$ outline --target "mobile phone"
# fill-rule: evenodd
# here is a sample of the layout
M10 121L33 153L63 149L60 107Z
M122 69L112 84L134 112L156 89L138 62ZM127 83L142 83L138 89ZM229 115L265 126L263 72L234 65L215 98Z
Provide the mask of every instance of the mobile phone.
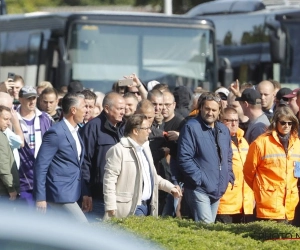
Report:
M132 85L133 83L133 79L122 79L124 80L120 80L118 81L118 85L119 87L124 86Z
M13 81L15 77L15 73L10 73L9 71L8 75L8 79L13 79Z

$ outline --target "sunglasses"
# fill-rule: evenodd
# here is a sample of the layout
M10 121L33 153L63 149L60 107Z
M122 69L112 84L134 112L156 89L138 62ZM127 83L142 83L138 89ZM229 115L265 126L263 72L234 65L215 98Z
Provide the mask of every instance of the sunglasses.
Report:
M285 125L292 126L292 122L280 121L279 122L283 127Z
M221 100L221 98L217 96L207 95L208 96L204 96L202 99L204 102L204 100L213 101L220 102Z

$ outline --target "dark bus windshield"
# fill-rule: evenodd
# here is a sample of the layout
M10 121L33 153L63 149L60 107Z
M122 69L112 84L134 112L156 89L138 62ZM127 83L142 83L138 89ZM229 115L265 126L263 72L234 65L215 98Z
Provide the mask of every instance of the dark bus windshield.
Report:
M109 91L113 83L124 76L135 72L144 82L155 80L167 83L173 87L180 85L186 85L190 87L201 86L214 82L214 71L212 67L215 67L214 45L212 31L204 29L194 28L187 28L138 25L86 23L77 22L72 25L70 31L70 39L68 43L68 49L69 55L72 65L72 78L81 81L86 87L105 92Z
M282 64L281 63L280 76L281 82L291 84L292 87L298 87L300 82L300 72L299 68L300 62L300 42L299 35L300 29L299 22L298 22L292 21L294 22L288 22L284 23L284 26L286 30L287 34L287 52L286 63ZM292 85L294 84L295 86Z

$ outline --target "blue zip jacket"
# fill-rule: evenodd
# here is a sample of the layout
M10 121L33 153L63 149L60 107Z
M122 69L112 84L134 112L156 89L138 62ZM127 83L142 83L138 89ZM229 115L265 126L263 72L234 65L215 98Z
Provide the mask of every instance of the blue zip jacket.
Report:
M232 157L231 138L229 130L225 125L217 121L215 124L216 141L211 127L205 124L200 115L195 118L188 120L181 130L178 142L178 154L177 156L179 168L184 176L184 184L186 188L207 194L211 199L220 199L226 190L229 182L233 185L234 183L234 175L232 169Z
M120 123L117 127L113 127L108 121L106 116L104 110L103 110L100 115L94 118L86 124L83 127L79 132L83 141L85 148L85 153L84 162L82 168L82 173L84 181L90 186L88 190L83 189L83 195L87 195L96 198L103 199L103 183L104 167L106 163L105 157L108 150L113 146L119 142L124 133L125 123L124 121Z

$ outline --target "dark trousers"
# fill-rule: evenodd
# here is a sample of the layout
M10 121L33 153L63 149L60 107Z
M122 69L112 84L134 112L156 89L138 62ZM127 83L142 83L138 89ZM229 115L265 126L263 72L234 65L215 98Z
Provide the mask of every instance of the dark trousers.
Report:
M216 218L216 222L219 222L227 224L236 223L241 223L243 218L243 214L217 214Z
M241 214L217 214L216 218L216 222L219 222L227 224L236 223L249 223L255 221L255 217L251 214L245 214L247 215Z

